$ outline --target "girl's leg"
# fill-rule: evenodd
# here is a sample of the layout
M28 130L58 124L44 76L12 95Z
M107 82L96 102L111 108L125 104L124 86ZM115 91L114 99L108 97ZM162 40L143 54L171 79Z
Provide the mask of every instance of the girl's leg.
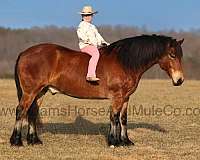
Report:
M89 54L90 56L91 54L91 57L89 63L87 77L96 77L96 68L99 58L100 54L97 47L96 47L92 45L89 45L80 50L83 52L85 52Z

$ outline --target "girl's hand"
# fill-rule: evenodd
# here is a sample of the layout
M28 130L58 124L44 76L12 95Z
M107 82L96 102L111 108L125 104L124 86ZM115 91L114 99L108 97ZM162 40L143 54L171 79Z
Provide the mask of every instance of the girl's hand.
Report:
M108 44L110 43L105 42L104 41L101 45L101 47L105 47L111 44Z

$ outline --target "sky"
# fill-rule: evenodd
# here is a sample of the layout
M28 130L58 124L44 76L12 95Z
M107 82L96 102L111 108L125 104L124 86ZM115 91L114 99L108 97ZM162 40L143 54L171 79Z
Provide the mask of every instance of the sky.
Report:
M200 0L0 0L0 26L4 27L15 28L29 28L35 26L39 26L41 27L50 25L54 25L60 27L74 27L78 25L81 19L80 15L78 13L84 5L91 5L95 10L99 12L94 18L93 23L98 26L99 25L113 25L111 26L120 25L142 27L152 31L171 30L171 29L178 30L183 30L187 31L193 29L200 29Z

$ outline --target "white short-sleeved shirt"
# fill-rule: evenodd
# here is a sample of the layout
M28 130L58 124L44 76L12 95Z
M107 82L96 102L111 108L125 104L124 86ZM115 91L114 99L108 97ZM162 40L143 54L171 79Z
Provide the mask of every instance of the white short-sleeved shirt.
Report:
M107 43L99 33L97 29L93 24L83 21L81 21L79 25L77 30L77 34L79 39L79 45L80 49L81 49L87 46L88 45L93 45L97 47L101 45L103 43L110 44L108 43Z

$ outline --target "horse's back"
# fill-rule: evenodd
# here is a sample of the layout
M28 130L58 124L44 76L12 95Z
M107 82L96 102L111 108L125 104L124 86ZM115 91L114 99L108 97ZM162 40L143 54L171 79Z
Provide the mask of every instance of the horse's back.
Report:
M32 66L33 70L37 65L41 67L43 66L44 67L53 66L57 64L59 60L59 62L67 62L73 60L80 61L80 59L86 59L83 57L89 57L89 56L78 51L55 44L48 43L45 43L41 44L35 45L27 49L21 53L20 54L17 60L17 64L25 66L23 65L30 66L27 68L31 68ZM33 65L34 63L34 67Z
M57 44L49 43L40 43L42 44L38 44L31 47L27 49L21 53L20 54L19 56L25 56L34 54L34 55L38 53L39 54L41 55L46 53L51 54L55 54L55 51L62 51L62 53L69 54L79 54L80 52L81 51L77 51L63 46Z

